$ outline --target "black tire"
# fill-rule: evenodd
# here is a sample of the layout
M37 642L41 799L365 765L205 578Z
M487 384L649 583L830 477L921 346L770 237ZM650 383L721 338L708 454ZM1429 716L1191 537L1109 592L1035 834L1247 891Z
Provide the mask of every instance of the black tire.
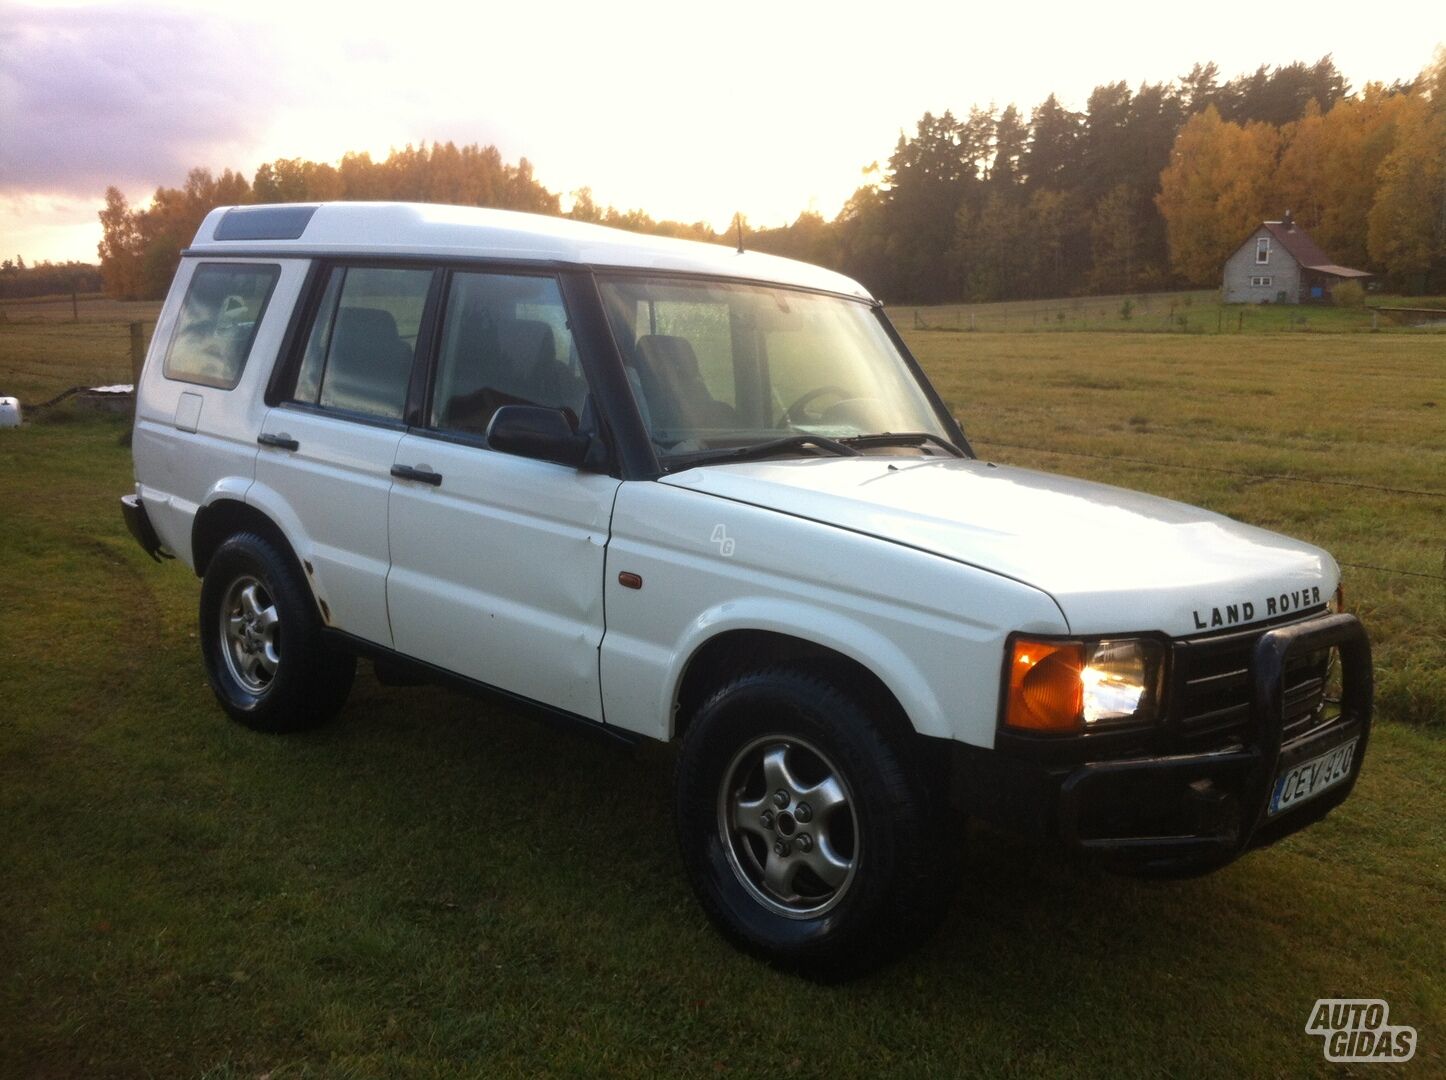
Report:
M355 656L324 641L316 604L294 561L268 537L247 531L228 538L212 556L204 575L199 608L199 635L208 678L219 702L231 717L249 728L272 733L293 732L317 727L332 718L345 702L355 675Z
M709 695L691 719L678 757L675 806L683 863L704 910L725 937L744 950L823 981L850 978L880 966L922 941L937 925L952 889L956 839L942 784L924 758L921 742L892 703L881 702L833 668L789 666L766 669L737 677ZM831 774L849 800L823 815L809 807L807 819L799 812L810 791L821 792ZM773 776L786 775L791 803L760 804L756 795L771 796L764 778L772 754ZM760 859L759 833L732 823L751 816L756 806L771 812ZM775 892L767 878L768 866L815 858L782 876L790 896ZM791 839L778 864L767 858L786 830ZM829 882L811 869L821 862L834 876ZM811 826L810 847L799 850L798 842Z

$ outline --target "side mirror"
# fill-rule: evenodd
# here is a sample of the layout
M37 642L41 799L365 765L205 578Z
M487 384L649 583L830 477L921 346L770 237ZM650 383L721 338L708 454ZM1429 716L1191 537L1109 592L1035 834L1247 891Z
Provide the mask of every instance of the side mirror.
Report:
M506 405L498 408L489 423L486 434L488 445L498 451L580 468L586 460L592 439L575 431L562 410L531 405Z

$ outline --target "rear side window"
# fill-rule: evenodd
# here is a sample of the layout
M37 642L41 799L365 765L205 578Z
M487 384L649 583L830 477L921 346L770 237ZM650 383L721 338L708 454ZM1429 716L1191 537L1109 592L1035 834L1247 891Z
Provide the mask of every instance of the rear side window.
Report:
M163 368L166 378L230 390L238 384L256 333L281 270L277 265L222 263L203 263L194 271Z
M336 267L331 271L303 353L293 400L397 421L402 418L419 330L433 276L432 270L361 267Z

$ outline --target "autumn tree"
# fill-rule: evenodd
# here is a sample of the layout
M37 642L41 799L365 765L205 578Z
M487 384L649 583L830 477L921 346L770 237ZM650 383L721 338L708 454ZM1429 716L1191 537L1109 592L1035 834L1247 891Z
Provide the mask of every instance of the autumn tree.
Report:
M1368 248L1372 258L1382 264L1395 280L1421 291L1446 284L1446 48L1439 51L1432 66L1418 81L1419 91L1410 95L1400 112L1395 146L1382 162L1378 172L1379 184L1376 199L1368 215Z
M1312 101L1304 118L1282 129L1282 151L1275 184L1279 204L1292 210L1296 219L1334 260L1343 265L1381 269L1384 265L1371 258L1368 249L1368 216L1377 196L1377 176L1381 166L1398 144L1397 120L1411 106L1407 95L1393 94L1375 83L1357 97L1342 100L1325 113Z
M104 288L107 294L118 299L131 300L141 298L140 264L142 250L134 216L123 193L112 185L106 189L104 207L99 213L102 236L98 249Z
M1248 233L1264 219L1269 208L1279 137L1277 130L1266 123L1237 124L1224 121L1213 106L1189 119L1176 139L1169 164L1161 176L1161 190L1156 202L1165 222L1172 268L1191 284L1210 284L1218 278L1223 263Z
M875 164L833 221L809 210L776 227L745 227L745 245L842 269L887 299L920 302L1063 295L1216 281L1224 259L1260 221L1289 207L1337 261L1419 276L1442 270L1443 201L1439 74L1352 94L1329 55L1316 62L1259 68L1225 81L1215 63L1197 64L1173 83L1103 82L1076 113L1052 94L1026 114L1014 105L925 114L898 141L882 168ZM101 250L107 288L118 295L158 295L206 211L215 206L255 201L394 200L449 203L561 214L561 198L538 181L528 160L506 161L496 146L425 142L394 149L384 159L351 152L335 164L288 157L262 165L251 178L196 170L181 189L159 188L144 208L131 208L117 190L106 196ZM707 223L657 220L643 210L602 206L585 186L571 193L569 217L630 230L729 243Z

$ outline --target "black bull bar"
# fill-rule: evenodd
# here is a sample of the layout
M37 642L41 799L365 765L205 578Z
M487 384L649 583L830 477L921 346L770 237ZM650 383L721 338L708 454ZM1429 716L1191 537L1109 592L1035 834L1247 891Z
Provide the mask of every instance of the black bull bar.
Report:
M1255 648L1250 667L1252 694L1250 722L1242 745L1219 751L1088 763L1075 768L1062 782L1058 809L1060 838L1069 846L1118 869L1165 875L1203 873L1227 863L1252 848L1271 843L1320 819L1349 795L1359 775L1371 728L1373 689L1370 645L1362 624L1353 615L1330 614L1264 632ZM1335 647L1343 670L1339 717L1285 744L1284 672L1291 655ZM1270 815L1274 783L1282 771L1350 742L1358 738L1348 777L1299 805ZM1157 821L1133 831L1107 827L1110 816L1100 810L1123 807L1167 807L1172 810L1165 828Z

